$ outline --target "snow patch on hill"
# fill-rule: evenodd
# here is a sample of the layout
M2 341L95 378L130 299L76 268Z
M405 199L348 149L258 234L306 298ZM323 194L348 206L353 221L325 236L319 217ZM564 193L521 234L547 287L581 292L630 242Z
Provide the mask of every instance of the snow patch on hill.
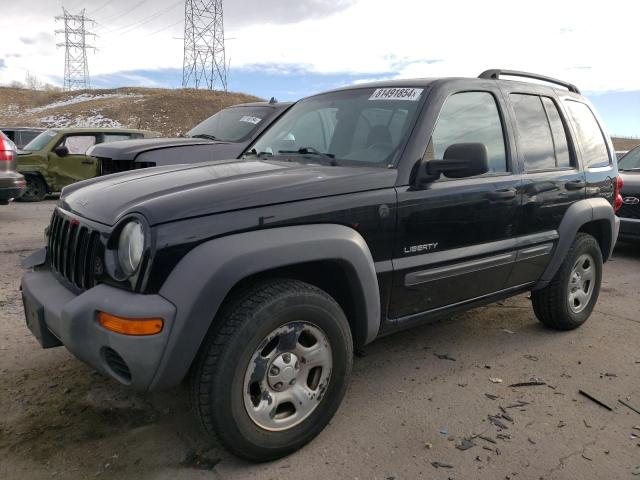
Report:
M28 109L25 112L32 113L36 113L51 109L75 104L95 100L118 99L140 98L145 96L141 94L131 93L99 94L93 94L83 93L67 99L54 102L41 106Z

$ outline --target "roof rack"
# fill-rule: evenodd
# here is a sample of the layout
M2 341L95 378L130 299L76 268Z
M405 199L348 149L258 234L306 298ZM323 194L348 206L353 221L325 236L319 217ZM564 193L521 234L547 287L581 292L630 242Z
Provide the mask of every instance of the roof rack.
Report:
M545 76L533 73L512 70L496 69L490 69L481 73L478 78L491 79L499 79L501 75L517 77L524 77L543 81L559 85L565 87L571 92L578 94L582 92L574 85L570 83L550 77Z

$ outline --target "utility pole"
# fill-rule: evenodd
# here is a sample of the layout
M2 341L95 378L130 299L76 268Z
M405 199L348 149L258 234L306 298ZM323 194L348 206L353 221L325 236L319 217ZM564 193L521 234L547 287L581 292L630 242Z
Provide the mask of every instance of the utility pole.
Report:
M63 15L54 17L57 20L64 20L64 29L55 31L56 34L64 34L64 42L58 43L57 47L65 46L64 90L71 90L91 88L88 64L86 50L96 48L86 43L86 37L95 34L87 31L86 27L88 23L96 23L85 16L85 8L77 15L70 14L63 6Z
M204 88L212 90L217 84L219 89L227 91L227 76L228 66L226 62L222 0L185 0L184 56L183 63L183 74L182 87Z

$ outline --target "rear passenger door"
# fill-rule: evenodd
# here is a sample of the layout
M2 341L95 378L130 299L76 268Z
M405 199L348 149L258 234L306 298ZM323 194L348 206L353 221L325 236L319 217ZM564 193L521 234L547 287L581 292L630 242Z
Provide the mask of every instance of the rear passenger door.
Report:
M398 221L393 263L394 273L392 292L388 312L389 317L412 321L413 315L418 314L486 295L503 289L511 270L515 257L515 242L513 238L517 229L520 206L517 190L520 180L511 160L511 146L507 119L499 89L488 87L474 91L452 90L437 93L443 98L437 121L423 156L423 161L442 159L445 150L452 144L478 142L487 146L491 171L480 176L458 179L441 178L419 190L408 186L398 187Z
M49 172L56 184L50 186L55 191L59 191L65 186L80 180L92 178L97 175L97 166L96 161L86 155L88 148L96 144L98 135L91 133L66 134L56 146L63 146L67 147L69 154L62 156L57 155L54 148L49 154Z
M550 260L555 240L558 236L558 228L568 208L575 202L585 197L585 178L577 160L575 147L571 141L570 128L561 105L551 89L533 86L505 92L509 103L516 134L518 156L523 172L523 181L519 190L522 197L522 215L517 231L518 238L528 239L530 247L523 243L518 253L518 258L507 286L517 286L538 280Z

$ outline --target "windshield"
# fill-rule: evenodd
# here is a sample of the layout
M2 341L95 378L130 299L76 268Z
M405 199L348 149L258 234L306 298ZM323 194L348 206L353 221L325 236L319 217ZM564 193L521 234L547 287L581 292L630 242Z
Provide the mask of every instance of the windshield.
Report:
M625 170L640 169L640 145L629 152L620 159L619 164L619 170Z
M24 146L22 150L29 151L38 151L44 148L51 140L51 139L57 135L57 132L53 130L46 130L37 136L26 145Z
M249 138L268 117L275 111L269 107L231 107L220 111L202 122L196 126L185 135L188 137L200 137L230 142L240 142Z
M302 155L307 159L319 161L333 160L333 164L342 164L385 167L392 164L418 110L423 88L362 88L329 93L316 96L300 101L271 126L263 136L249 148L248 153L278 156Z

